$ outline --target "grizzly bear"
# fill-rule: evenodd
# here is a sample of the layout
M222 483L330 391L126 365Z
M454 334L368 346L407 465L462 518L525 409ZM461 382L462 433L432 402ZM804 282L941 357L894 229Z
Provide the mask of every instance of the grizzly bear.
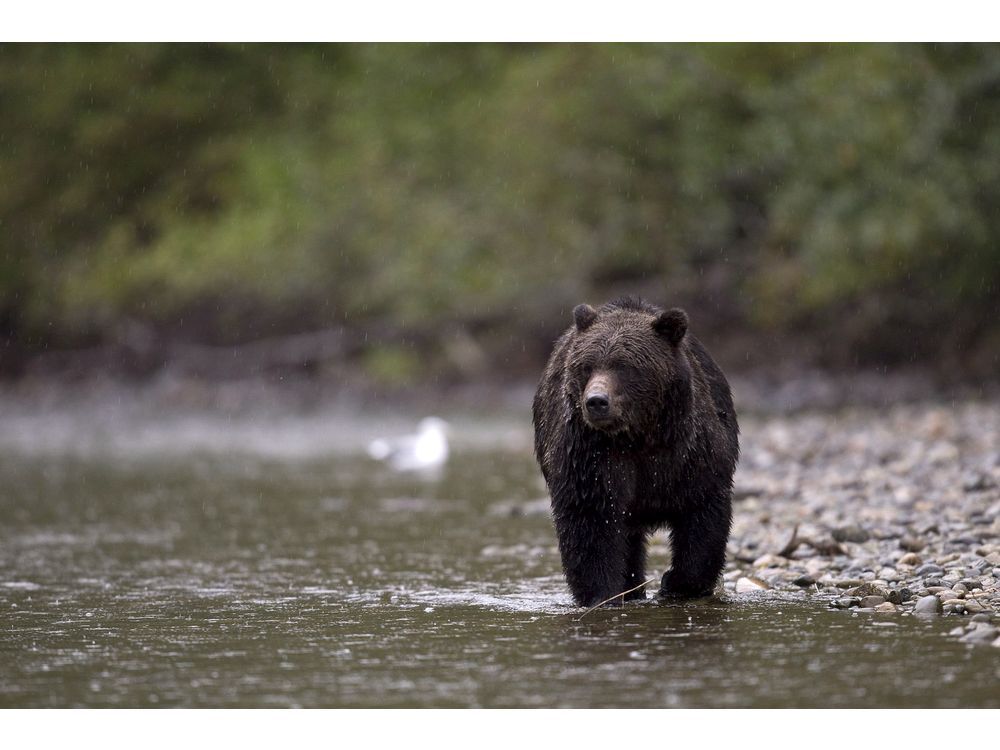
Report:
M574 324L559 338L543 374L533 404L536 456L548 487L564 572L576 604L590 607L644 582L647 535L667 525L671 534L672 566L661 579L660 595L669 598L694 598L712 594L724 566L731 521L732 481L739 453L737 420L727 379L697 338L688 333L688 316L682 309L665 310L626 296L595 309L585 303L573 309ZM640 588L623 599L644 599L646 593Z

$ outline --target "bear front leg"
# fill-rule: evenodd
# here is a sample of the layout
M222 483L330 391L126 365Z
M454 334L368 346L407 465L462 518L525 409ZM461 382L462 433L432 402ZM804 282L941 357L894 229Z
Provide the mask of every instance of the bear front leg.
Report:
M629 534L628 545L628 554L626 568L626 579L624 588L629 589L639 585L645 581L647 542L647 534L643 531L634 531ZM624 596L626 601L646 599L646 593L644 588L640 588Z
M585 607L592 607L620 593L630 587L625 584L625 536L615 525L598 518L557 518L556 523L559 546L564 574L576 604Z
M670 521L672 556L672 567L662 576L660 595L671 598L694 598L712 595L725 566L726 549L731 523L731 512L727 495L726 502L717 504L714 509L709 502L696 511L678 515Z

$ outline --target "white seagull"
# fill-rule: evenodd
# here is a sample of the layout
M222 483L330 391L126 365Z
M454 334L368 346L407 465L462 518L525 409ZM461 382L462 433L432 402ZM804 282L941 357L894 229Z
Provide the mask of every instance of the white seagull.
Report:
M430 471L441 467L448 460L449 448L447 437L447 423L438 417L427 417L420 421L417 434L388 439L381 438L371 441L368 446L368 454L374 459L387 462L394 470L402 472L415 471Z

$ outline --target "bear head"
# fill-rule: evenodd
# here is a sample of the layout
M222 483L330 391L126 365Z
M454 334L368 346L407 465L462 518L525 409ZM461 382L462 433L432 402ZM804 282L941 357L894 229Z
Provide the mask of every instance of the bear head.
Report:
M631 298L620 298L596 309L583 303L573 310L574 321L564 376L567 397L589 427L612 435L626 433L636 437L643 437L657 428L664 418L664 410L673 407L675 417L687 411L690 400L690 368L684 343L688 325L687 313L676 308L665 311Z

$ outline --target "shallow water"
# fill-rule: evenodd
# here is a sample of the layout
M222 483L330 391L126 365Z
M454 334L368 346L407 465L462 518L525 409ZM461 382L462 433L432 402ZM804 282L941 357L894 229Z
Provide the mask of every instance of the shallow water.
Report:
M488 428L478 425L459 434L454 457L440 477L396 476L359 454L363 441L346 439L323 456L225 449L196 448L129 452L127 438L106 451L6 450L0 465L0 706L606 706L693 707L1000 706L1000 649L968 646L946 635L958 619L863 615L827 610L825 601L804 595L737 598L668 606L650 602L586 614L572 606L564 585L541 482L525 439L505 439L491 447ZM666 564L662 538L652 549L650 577Z

